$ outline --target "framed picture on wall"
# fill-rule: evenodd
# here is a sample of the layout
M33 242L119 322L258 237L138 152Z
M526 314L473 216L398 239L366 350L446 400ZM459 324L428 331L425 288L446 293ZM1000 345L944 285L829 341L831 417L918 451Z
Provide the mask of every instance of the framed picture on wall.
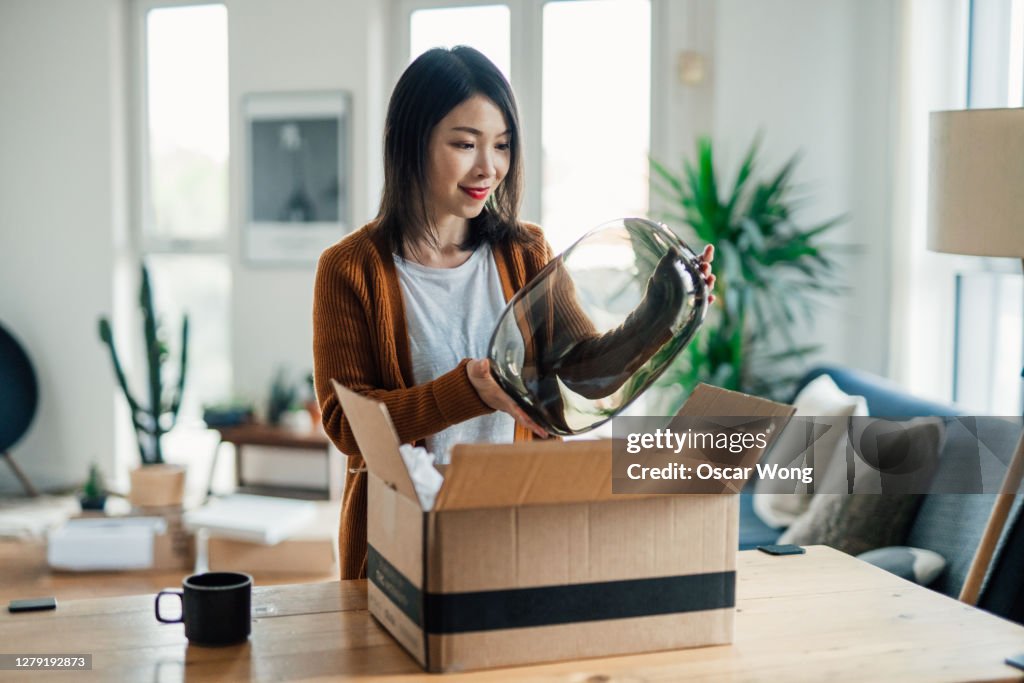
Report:
M250 263L261 265L302 265L314 263L323 250L351 230L350 207L350 122L351 102L349 94L341 91L285 93L254 93L245 95L242 106L247 138L245 217L242 239L243 259Z

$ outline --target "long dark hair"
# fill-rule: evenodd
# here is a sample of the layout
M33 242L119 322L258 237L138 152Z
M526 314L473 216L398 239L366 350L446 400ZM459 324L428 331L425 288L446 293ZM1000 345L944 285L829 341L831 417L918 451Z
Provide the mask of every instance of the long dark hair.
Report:
M377 218L379 225L396 253L404 256L404 244L421 240L436 246L437 239L427 207L425 191L430 136L435 126L455 107L475 95L481 95L492 101L502 113L509 131L510 163L506 176L489 198L481 214L470 220L467 241L459 246L464 249L474 249L484 243L492 245L525 237L525 229L519 224L518 213L522 189L522 147L517 107L511 87L497 67L479 51L467 46L458 46L451 49L434 48L421 55L406 68L392 93L386 118L384 140L384 188Z

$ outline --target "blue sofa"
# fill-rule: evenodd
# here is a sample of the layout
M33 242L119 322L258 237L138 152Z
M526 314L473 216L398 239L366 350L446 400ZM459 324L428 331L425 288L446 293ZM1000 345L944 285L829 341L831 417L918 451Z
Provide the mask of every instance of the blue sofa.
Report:
M933 550L947 559L947 569L931 587L954 598L959 594L994 501L994 495L976 494L934 494L924 497L906 541L907 545ZM1020 623L1024 623L1024 522L1021 511L1023 497L1018 494L981 594L978 606ZM954 406L936 403L915 397L890 381L868 373L835 366L820 366L807 373L798 384L797 392L818 376L828 374L845 393L865 396L870 415L885 417L956 416L964 414ZM751 493L743 492L740 504L740 550L776 541L782 531L766 526L754 513ZM964 448L977 448L976 440L949 438L944 445L940 458L939 476L960 476L959 472L943 471L956 467L957 458L947 456ZM1012 455L1018 430L1005 420L992 420L990 425L997 433L999 447L993 451L1007 459Z

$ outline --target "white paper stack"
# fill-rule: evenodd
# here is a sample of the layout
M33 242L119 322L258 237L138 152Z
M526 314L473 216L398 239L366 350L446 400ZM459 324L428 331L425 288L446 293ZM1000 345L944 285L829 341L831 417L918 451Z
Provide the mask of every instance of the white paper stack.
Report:
M128 518L72 519L61 527L49 532L47 553L48 564L55 569L76 571L121 570L146 569L153 565L154 534L166 533L166 522L161 518Z
M301 530L315 518L316 506L314 502L243 494L234 494L213 500L201 508L185 513L184 520L186 528L193 531L204 529L211 535L269 545L274 545Z

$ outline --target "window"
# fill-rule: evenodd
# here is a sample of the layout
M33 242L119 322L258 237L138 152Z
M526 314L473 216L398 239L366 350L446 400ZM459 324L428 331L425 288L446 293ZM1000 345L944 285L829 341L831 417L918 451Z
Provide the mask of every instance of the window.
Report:
M228 148L227 41L226 8L221 5L158 7L147 10L145 24L145 116L148 183L145 189L144 244L164 248L176 243L210 241L220 247L226 234L227 220L227 162Z
M555 250L561 251L589 229L614 218L648 214L648 154L650 135L651 0L582 0L570 1L514 0L502 4L421 0L407 0L401 4L408 34L397 57L398 71L430 47L468 44L482 51L509 77L517 96L524 139L526 185L522 218L540 222ZM609 45L629 47L609 49ZM616 93L614 101L606 93Z
M1024 358L1024 282L1019 272L1021 263L1016 259L967 257L958 260L953 399L971 409L990 414L1018 415L1024 406L1020 376ZM975 0L971 3L969 69L967 87L967 104L968 108L1021 107L1024 102L1024 0Z
M500 69L507 79L511 79L510 10L504 5L475 6L429 9L420 9L412 12L410 22L410 60L434 47L452 47L456 45L468 45L482 52Z
M187 312L190 319L189 354L186 387L177 427L165 440L165 454L171 461L186 462L199 447L204 455L212 451L201 418L202 404L224 399L231 385L229 335L231 276L227 251L228 215L228 86L227 10L223 4L191 4L140 0L137 6L141 56L138 111L139 186L137 196L138 254L147 264L170 353L173 382L177 375L182 314Z
M543 9L543 58L542 123L543 157L542 224L554 249L560 252L588 230L604 222L623 216L645 216L648 211L648 160L650 133L650 72L651 54L650 3L625 0L583 0L575 2L548 2ZM615 44L630 49L608 49Z
M1018 274L980 270L975 272L962 272L957 275L957 332L958 338L955 389L957 402L981 412L1000 415L1017 415L1019 410L1022 336L1021 331L1021 312L1024 307L1024 284Z

